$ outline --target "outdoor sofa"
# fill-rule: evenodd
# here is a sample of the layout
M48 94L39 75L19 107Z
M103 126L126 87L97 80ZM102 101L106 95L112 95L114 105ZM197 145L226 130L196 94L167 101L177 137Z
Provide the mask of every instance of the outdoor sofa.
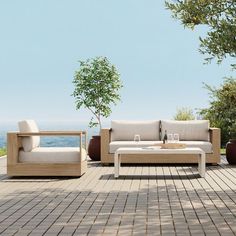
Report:
M86 137L86 131L39 131L36 123L32 120L26 120L18 123L19 125L19 132L8 132L7 137L7 175L10 176L80 176L85 173L87 168ZM80 140L79 147L40 147L40 136L77 136Z
M174 121L176 120L161 120L139 121L123 121L115 120L111 122L111 128L101 129L101 163L104 164L114 163L114 154L117 149L121 147L146 147L163 143L163 139L165 130L169 133L179 133L179 142L186 144L186 147L197 147L202 149L206 154L206 163L210 163L215 164L220 163L220 128L209 128L209 120ZM122 163L198 163L197 155L190 154L181 156L173 155L154 154L144 155L124 154L122 157ZM141 141L137 143L134 142L134 135L140 134Z

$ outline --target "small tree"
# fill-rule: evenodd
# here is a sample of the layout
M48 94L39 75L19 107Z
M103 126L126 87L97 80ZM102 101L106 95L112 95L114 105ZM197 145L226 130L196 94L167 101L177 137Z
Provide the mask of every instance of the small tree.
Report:
M76 108L77 110L84 107L91 111L94 116L91 119L88 126L93 127L99 125L100 129L102 128L101 121L101 117L108 117L111 113L111 105L117 103L120 99L119 91L122 87L122 84L120 80L119 75L114 65L110 64L110 63L106 57L97 57L93 59L89 59L85 61L80 61L80 68L75 73L73 83L75 87L73 94L72 94L75 98ZM93 120L95 116L96 121Z
M205 88L209 91L210 97L211 99L209 108L201 109L199 113L203 118L210 120L212 126L221 128L221 141L224 146L229 139L230 138L236 138L235 133L236 135L236 80L231 78L225 78L224 82L218 89L205 84Z
M174 120L194 120L195 118L195 117L193 113L192 109L185 107L177 109L176 115L174 116Z

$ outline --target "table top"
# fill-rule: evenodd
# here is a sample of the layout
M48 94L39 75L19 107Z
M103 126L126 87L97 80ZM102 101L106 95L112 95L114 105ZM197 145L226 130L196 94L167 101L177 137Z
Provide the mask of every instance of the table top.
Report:
M145 148L126 147L118 148L116 151L117 154L160 154L158 153L163 154L201 154L205 152L202 149L198 148L192 148L176 149L160 149L162 148L155 146L157 147L143 147Z

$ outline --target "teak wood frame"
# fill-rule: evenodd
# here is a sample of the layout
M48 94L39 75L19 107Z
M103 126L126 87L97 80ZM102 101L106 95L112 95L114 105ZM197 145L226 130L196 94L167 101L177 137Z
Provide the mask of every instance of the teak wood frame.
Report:
M198 163L197 155L192 154L180 155L177 158L177 154L173 155L171 154L167 155L157 154L140 155L130 154L125 154L127 155L122 155L122 163L178 163ZM220 133L220 129L218 128L211 128L209 129L210 137L210 142L212 143L212 147L213 147L212 153L207 153L206 156L206 163L216 164L220 163L220 148L221 144ZM107 164L114 163L114 154L109 153L109 144L111 141L111 134L112 130L110 129L102 129L101 132L101 163L103 164Z
M85 138L85 145L84 147L87 151L87 133L84 131L42 131L38 132L8 132L7 135L7 175L10 176L80 176L86 172L87 166L87 160L82 161L82 152L80 151L80 155L78 163L23 163L19 162L19 151L22 147L21 141L22 137L33 136L76 136L80 137L80 150L83 146L83 135Z

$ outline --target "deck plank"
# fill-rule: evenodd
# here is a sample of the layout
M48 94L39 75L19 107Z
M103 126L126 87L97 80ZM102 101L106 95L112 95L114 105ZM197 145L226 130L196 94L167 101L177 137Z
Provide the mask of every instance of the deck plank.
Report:
M229 165L223 155L220 164L216 166L207 165L206 178L200 178L196 165L122 165L119 179L114 179L114 166L103 166L95 162L89 162L87 171L81 178L33 177L24 177L10 178L6 176L6 158L0 158L0 235L32 236L45 235L80 235L177 235L215 235L236 235L236 166Z

